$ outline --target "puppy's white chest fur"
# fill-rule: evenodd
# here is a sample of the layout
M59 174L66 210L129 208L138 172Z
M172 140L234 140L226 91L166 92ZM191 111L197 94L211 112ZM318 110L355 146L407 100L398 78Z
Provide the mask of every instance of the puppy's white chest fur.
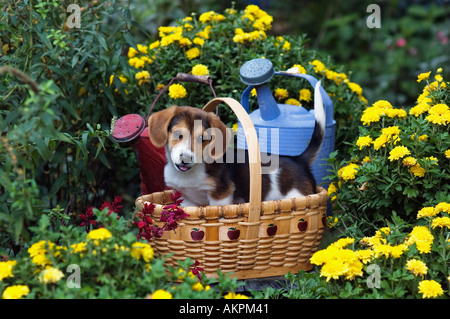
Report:
M181 172L175 169L173 164L170 160L164 168L164 173L166 185L176 190L181 191L184 200L181 206L202 206L209 205L208 193L212 187L205 182L207 175L204 168L204 164L200 163L193 166L192 169L187 172Z

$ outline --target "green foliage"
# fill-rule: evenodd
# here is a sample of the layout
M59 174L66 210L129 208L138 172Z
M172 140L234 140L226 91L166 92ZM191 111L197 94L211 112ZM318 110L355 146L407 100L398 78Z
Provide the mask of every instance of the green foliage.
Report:
M9 287L17 285L26 285L30 292L23 298L68 299L114 298L118 299L129 298L135 299L149 297L158 290L170 293L172 298L203 298L208 299L221 298L229 292L234 292L239 285L237 280L218 272L220 282L213 285L213 280L205 278L200 279L191 272L194 262L188 259L180 263L178 267L166 266L163 258L153 259L153 251L150 245L136 241L136 233L130 228L129 221L118 217L116 213L108 214L108 210L99 211L95 209L98 221L107 226L87 233L82 229L73 225L63 226L56 233L48 216L44 215L40 218L38 225L31 228L35 236L28 249L21 252L14 260L10 276L5 276L4 267L0 276L0 291L3 292Z
M209 11L202 14L193 13L189 16L176 20L171 26L160 26L157 39L152 38L136 43L129 41L128 64L115 74L114 83L127 90L128 97L141 106L139 113L144 115L148 113L152 95L158 91L180 72L211 76L217 96L233 97L239 101L246 86L240 79L239 69L246 61L262 57L270 59L276 71L284 71L298 66L297 72L310 74L321 80L323 86L332 99L334 106L334 117L339 128L336 132L336 148L346 148L345 142L350 138L357 126L357 118L367 101L364 97L362 88L351 80L350 73L346 72L344 67L335 64L331 58L309 48L309 39L304 35L276 37L270 34L273 18L266 12L255 6L248 6L243 10L229 8L220 13ZM276 76L268 84L280 104L301 104L309 110L313 105L313 98L300 98L299 90L306 89L312 95L312 88L308 82L297 78ZM212 91L198 83L182 83L187 92L183 95L171 97L168 91L162 94L153 111L161 110L173 104L203 107L213 96ZM220 112L221 119L230 127L237 121L232 111L224 108ZM250 103L251 110L257 108L256 98L252 95ZM276 94L277 89L287 89L286 95ZM199 73L195 68L201 65L204 69Z
M333 181L329 190L334 206L334 212L342 216L342 222L348 227L357 227L364 234L382 226L391 216L394 211L407 222L413 222L418 210L427 205L450 201L450 161L449 157L450 142L448 130L448 122L450 98L448 84L437 74L438 81L427 80L423 93L419 96L417 104L407 110L393 108L389 102L381 100L365 110L361 118L363 125L359 127L359 136L354 142L350 152L351 160L338 161L334 152L329 160L334 168L330 175Z

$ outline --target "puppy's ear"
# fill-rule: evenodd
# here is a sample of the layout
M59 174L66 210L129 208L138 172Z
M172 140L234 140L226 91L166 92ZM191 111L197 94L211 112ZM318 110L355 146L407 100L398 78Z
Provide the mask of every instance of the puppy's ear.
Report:
M158 148L163 147L167 143L168 137L168 127L170 123L173 118L178 112L178 107L175 105L171 106L171 107L153 114L149 117L148 121L149 137L153 145Z
M223 156L227 149L229 143L231 139L231 131L227 127L219 118L219 117L212 113L209 113L209 121L212 129L212 133L211 142L207 146L207 153L214 159L218 159Z

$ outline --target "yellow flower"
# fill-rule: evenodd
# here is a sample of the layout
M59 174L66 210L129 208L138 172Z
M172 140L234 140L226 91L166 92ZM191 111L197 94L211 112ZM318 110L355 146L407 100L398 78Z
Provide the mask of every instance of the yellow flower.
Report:
M202 38L205 39L209 39L209 35L211 27L209 24L208 26L207 26L201 31L196 34L197 36Z
M160 41L158 40L153 42L149 45L149 49L152 50L159 47L160 45Z
M24 285L13 285L15 286L10 286L6 288L3 292L2 297L2 299L20 299L25 296L30 292L28 286Z
M343 248L353 243L354 243L355 239L354 238L346 237L344 238L338 239L337 241L331 244L333 246L337 248Z
M136 72L135 78L140 81L139 82L138 84L141 85L144 83L149 83L150 75L148 71L142 71L137 73Z
M151 296L152 299L172 299L172 294L162 289L158 289L160 290L156 290Z
M411 167L415 165L416 165L417 161L414 157L409 156L409 157L404 158L402 162L403 166Z
M88 245L84 242L79 242L81 243L73 244L70 247L72 248L74 253L79 253L86 252L87 250L86 245Z
M363 125L370 125L371 123L378 122L383 114L383 109L377 107L373 107L373 106L365 109L361 117L361 121L363 122Z
M138 80L145 79L149 79L150 77L150 75L148 71L142 71L137 73L136 72L135 78Z
M139 52L140 51L138 51L132 47L130 47L128 51L128 58L132 58L136 56Z
M285 103L286 104L290 105L294 105L301 106L301 103L297 100L293 98L290 98L286 100Z
M39 277L39 281L42 283L49 284L55 283L65 276L64 275L63 272L56 268L50 267L48 267L42 271Z
M444 294L444 292L440 284L437 282L433 280L423 280L418 284L419 292L423 295L422 298L434 298L440 296Z
M326 68L325 67L323 63L321 61L317 60L313 60L313 61L309 63L314 66L314 70L316 73L320 73L324 72Z
M369 146L371 145L373 140L372 139L370 136L361 136L363 137L359 137L356 143L357 147L358 145L360 150L364 147Z
M137 44L138 51L144 54L147 54L148 53L148 49L147 46L141 45L142 44Z
M200 50L198 48L194 47L195 48L192 48L186 51L185 54L188 59L191 60L198 57L200 54Z
M351 164L348 165L342 168L338 171L338 176L344 180L345 181L351 180L355 179L357 172L359 168L359 165L351 163Z
M299 93L299 100L302 100L307 102L311 101L311 91L307 89L301 89Z
M193 40L193 43L200 46L203 46L205 41L204 39L197 37L196 36Z
M424 73L419 74L417 79L417 83L418 81L419 83L423 80L425 80L429 78L431 71L430 72Z
M398 146L396 147L390 151L390 155L388 158L390 161L397 160L404 157L405 156L410 154L410 152L407 147L403 146Z
M191 73L194 75L200 76L209 75L209 72L208 67L202 64L197 64L192 68Z
M417 117L422 114L428 111L430 107L430 106L427 102L423 102L423 101L418 104L410 109L409 114L413 115L416 117Z
M428 267L427 267L425 263L419 260L415 259L411 259L407 261L406 265L406 269L411 272L414 276L423 276L427 274Z
M233 132L237 132L238 130L238 123L234 123L232 127Z
M424 177L425 173L426 172L424 168L421 167L419 163L416 164L410 168L410 169L414 176L419 177Z
M52 250L55 245L55 244L50 241L49 241L42 240L38 242L33 244L28 250L29 254L32 259L32 263L36 264L42 267L49 265L51 265L51 261L46 257L47 249L47 245L50 251L51 250Z
M12 273L13 268L17 263L17 261L16 260L12 260L10 261L0 262L0 281L1 281L6 278L13 277L13 271Z
M445 151L444 154L446 158L450 158L450 149L449 149Z
M438 217L434 219L433 220L431 226L434 229L438 227L442 228L447 227L449 230L450 228L450 218L446 216L444 217Z
M245 295L232 292L230 292L224 296L224 299L247 299L249 298Z
M173 84L169 86L169 95L172 99L176 99L183 98L187 96L187 92L185 88L180 84Z
M431 246L434 240L434 237L428 229L428 227L424 226L415 226L411 232L408 236L405 242L406 245L411 245L415 243L417 248L420 253L429 253L431 250Z
M137 68L137 69L142 68L145 66L145 61L140 59L136 57L130 58L128 62L130 66Z
M93 240L105 240L111 238L112 236L111 232L108 229L104 228L97 228L99 229L92 230L88 233L87 238Z
M333 202L336 198L336 195L333 196L333 194L335 194L337 190L337 189L334 183L330 183L330 184L327 191L328 195L331 199Z
M425 217L432 217L437 215L438 213L435 209L434 207L424 207L418 211L417 218L418 219Z
M443 202L439 202L435 207L435 211L438 213L443 212L450 213L450 203Z
M355 92L358 96L362 97L362 93L363 91L361 87L361 86L356 83L351 82L347 82L347 84L349 88L352 92Z
M375 150L379 150L381 147L385 147L386 143L388 142L388 138L387 136L382 134L381 136L374 140L376 141L373 142L374 148Z
M192 290L197 291L202 291L204 289L203 285L199 282L196 283L191 286Z
M359 250L355 252L359 260L364 264L366 264L372 261L374 256L374 251L372 250Z
M217 22L222 21L226 19L222 14L218 14L213 11L209 11L204 13L199 16L199 21L204 24L208 22Z
M148 244L140 242L135 242L137 243L133 243L131 251L131 256L138 260L142 257L146 262L148 262L153 259L154 252L152 247Z
M278 100L282 100L287 98L288 96L288 91L285 89L281 88L277 88L275 91L274 95Z
M371 106L383 109L392 109L393 107L390 102L389 102L385 100L379 100L377 101Z

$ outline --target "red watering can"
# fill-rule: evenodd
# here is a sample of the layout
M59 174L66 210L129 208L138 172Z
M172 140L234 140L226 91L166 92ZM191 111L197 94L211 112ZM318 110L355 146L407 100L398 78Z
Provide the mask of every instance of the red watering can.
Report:
M164 167L166 163L165 148L156 148L151 142L149 138L148 128L148 119L151 114L153 108L159 98L175 80L185 82L195 82L209 85L215 99L216 95L212 83L212 78L208 76L197 76L190 74L182 73L178 73L159 93L153 102L151 106L148 114L145 118L138 114L128 114L118 119L115 124L112 135L112 139L119 143L130 143L136 155L140 171L140 176L141 182L140 186L142 195L158 192L168 189L164 181Z

